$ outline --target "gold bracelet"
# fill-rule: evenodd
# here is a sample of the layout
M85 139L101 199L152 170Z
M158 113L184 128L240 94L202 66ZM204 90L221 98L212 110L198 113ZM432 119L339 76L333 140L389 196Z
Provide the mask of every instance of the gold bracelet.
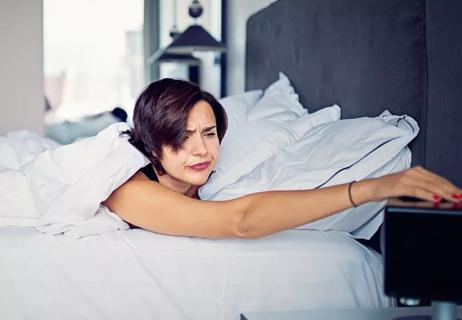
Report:
M350 201L353 207L355 207L355 208L359 206L355 204L352 198L351 192L351 188L353 184L353 183L357 182L354 180L350 182L348 186L348 193Z

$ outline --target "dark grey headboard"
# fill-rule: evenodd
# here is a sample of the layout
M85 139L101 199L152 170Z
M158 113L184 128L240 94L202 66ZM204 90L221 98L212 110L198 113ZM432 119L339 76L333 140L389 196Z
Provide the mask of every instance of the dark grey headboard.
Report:
M414 164L420 164L448 177L462 186L462 1L452 0L280 0L252 16L247 22L246 68L246 89L264 88L277 78L278 71L286 73L291 80L304 106L312 111L337 102L342 108L342 117L376 116L386 108L395 114L408 114L417 120L421 128L418 138L411 145Z

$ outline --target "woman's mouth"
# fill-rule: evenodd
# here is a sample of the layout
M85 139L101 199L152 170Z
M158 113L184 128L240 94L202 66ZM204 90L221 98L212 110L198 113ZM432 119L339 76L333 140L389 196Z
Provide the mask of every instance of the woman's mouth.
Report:
M205 162L198 163L190 166L188 167L194 170L199 171L200 171L204 170L208 168L211 162L209 161L207 161Z

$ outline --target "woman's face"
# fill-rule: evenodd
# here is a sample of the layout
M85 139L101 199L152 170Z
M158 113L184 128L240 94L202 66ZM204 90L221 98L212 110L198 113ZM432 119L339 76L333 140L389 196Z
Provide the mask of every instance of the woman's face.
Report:
M173 179L177 183L183 183L198 186L203 185L207 180L219 157L219 142L216 125L216 121L211 105L205 101L199 101L193 107L188 115L187 124L187 138L182 148L174 152L171 147L167 146L163 147L162 159L160 161L169 179Z

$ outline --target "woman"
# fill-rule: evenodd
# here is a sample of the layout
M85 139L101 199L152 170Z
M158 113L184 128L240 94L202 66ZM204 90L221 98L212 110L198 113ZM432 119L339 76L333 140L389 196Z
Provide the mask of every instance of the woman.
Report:
M226 131L226 115L221 105L210 95L191 83L181 80L165 79L150 84L138 98L134 112L134 130L129 132L130 142L148 157L152 163L138 172L111 194L104 204L123 219L132 225L163 234L212 238L238 237L255 238L296 227L363 203L399 196L411 196L434 202L446 201L457 202L462 201L462 191L445 179L420 167L416 167L397 173L373 179L312 190L262 192L227 201L201 201L197 194L198 188L206 182L218 160L220 143Z

